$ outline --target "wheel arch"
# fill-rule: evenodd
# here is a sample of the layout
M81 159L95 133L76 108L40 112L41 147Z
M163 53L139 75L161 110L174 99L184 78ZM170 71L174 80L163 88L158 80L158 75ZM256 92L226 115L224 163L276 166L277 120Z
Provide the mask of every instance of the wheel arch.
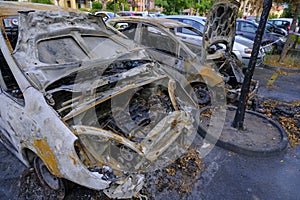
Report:
M21 152L23 160L27 163L26 164L30 166L31 167L33 166L34 158L39 156L34 152L34 151L27 147L24 147Z

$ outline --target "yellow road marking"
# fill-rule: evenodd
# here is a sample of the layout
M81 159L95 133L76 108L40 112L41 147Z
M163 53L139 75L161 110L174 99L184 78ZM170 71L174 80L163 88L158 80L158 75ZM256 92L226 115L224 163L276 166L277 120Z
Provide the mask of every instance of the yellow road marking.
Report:
M277 78L279 74L277 71L271 76L272 77L268 80L267 85L269 86L273 85L273 84Z

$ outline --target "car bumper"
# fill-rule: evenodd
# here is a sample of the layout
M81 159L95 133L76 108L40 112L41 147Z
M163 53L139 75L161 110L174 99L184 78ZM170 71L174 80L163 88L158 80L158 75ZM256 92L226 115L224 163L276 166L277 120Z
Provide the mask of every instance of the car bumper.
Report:
M233 51L234 55L238 58L237 59L241 61L243 65L243 69L248 68L251 56L250 54L245 54L241 55L240 52L241 51ZM262 49L261 49L258 57L257 58L256 62L256 66L260 66L265 56L265 54L264 54Z
M250 57L242 57L241 60L243 63L243 68L248 68L250 60ZM262 62L264 57L258 57L256 61L256 66L260 66Z

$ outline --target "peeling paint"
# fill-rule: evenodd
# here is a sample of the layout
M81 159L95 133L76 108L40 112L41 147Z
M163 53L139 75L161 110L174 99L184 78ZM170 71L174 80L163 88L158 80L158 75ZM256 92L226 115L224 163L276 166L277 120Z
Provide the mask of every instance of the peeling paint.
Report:
M71 155L73 154L69 154L69 156L72 160L74 165L78 164L77 163L77 159L73 157L75 156Z
M49 146L46 138L42 139L35 139L33 142L34 147L37 151L38 155L43 161L47 166L49 168L50 172L56 176L60 177L60 171L58 165L57 159L54 155L50 147Z

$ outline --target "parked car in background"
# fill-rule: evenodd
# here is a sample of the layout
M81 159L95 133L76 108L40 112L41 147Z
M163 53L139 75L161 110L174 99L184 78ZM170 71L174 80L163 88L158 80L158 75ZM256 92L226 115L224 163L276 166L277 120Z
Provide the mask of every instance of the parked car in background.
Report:
M292 24L293 20L293 18L276 18L268 20L269 23L276 25L276 26L284 29L289 32L291 29ZM298 32L299 28L299 21L297 20L296 24L296 28L295 32Z
M117 14L112 12L102 11L97 11L99 12L95 12L94 15L101 17L102 17L103 20L106 21L111 18L117 17L121 17Z
M265 29L271 32L273 32L279 34L283 36L286 36L288 32L289 31L287 31L283 28L281 28L273 24L268 21L267 21ZM260 18L250 19L252 18L247 17L246 20L249 21L259 24L259 22Z
M244 70L248 67L251 55L253 48L254 41L238 35L236 35L234 39L234 46L232 52L235 57L237 57L238 60L242 61L243 65L243 70ZM265 56L265 53L263 48L261 47L256 61L256 65L259 66L260 66Z
M253 41L250 40L246 38L244 38L240 36L235 36L235 38L232 52L235 57L243 63L243 67L244 69L248 67L249 62L253 46ZM190 25L197 29L203 33L203 32L205 28L206 17L195 16L175 15L171 15L169 16L165 16L164 18L170 19L182 22ZM261 47L257 60L257 65L260 65L265 55L265 54L262 48Z
M165 14L158 12L149 12L149 16L152 17L160 17L167 16Z
M288 32L284 29L277 26L269 22L267 22L266 25L266 29L271 32L273 32L279 34L283 36L287 36Z
M149 16L147 12L143 12L129 11L120 11L116 13L120 16L141 16L145 17Z
M137 11L133 12L134 17L135 16L139 16L146 17L148 16L148 13L146 12L135 12Z
M116 13L120 16L134 16L134 12L130 11L120 11Z
M282 51L284 44L286 40L286 37L276 33L271 32L265 29L262 39L261 45L264 49L266 53L270 53L274 52L275 53L279 53ZM252 21L240 19L236 19L236 35L239 35L247 38L254 41L254 39L256 35L258 27L258 24Z
M162 16L165 18L174 20L182 22L190 25L197 29L203 33L204 31L206 19L206 17L197 16L183 15L168 15L166 16Z

